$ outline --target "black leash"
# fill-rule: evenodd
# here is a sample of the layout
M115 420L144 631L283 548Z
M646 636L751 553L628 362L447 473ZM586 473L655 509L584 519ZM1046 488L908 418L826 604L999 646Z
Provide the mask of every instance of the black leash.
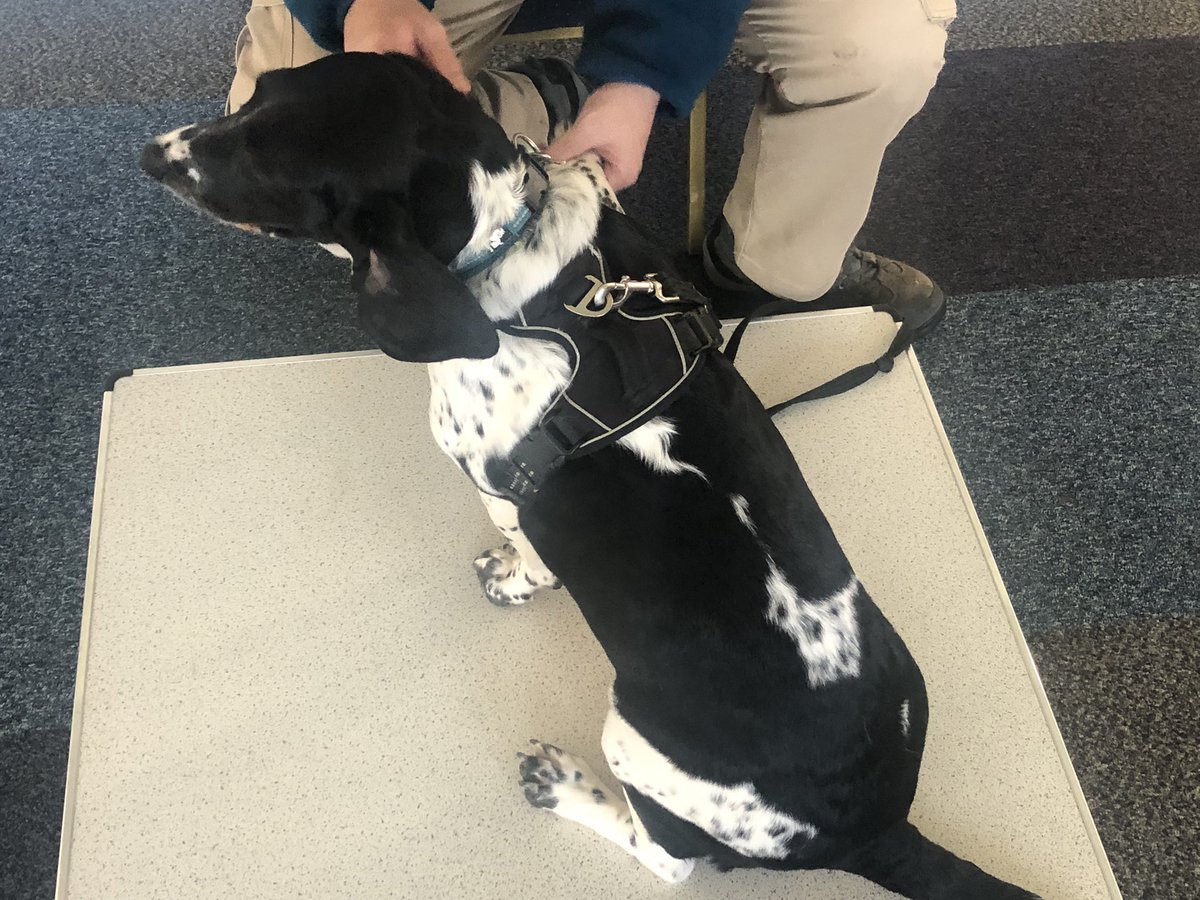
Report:
M792 398L767 408L767 412L772 416L799 403L830 397L858 387L879 373L892 371L895 358L907 350L914 342L933 330L945 315L945 297L938 293L918 302L878 304L872 307L876 312L887 312L900 327L885 353L876 360L860 365ZM788 312L814 312L813 305L791 300L780 299L763 303L742 319L731 336L723 352L730 362L734 362L743 337L750 323L756 319Z

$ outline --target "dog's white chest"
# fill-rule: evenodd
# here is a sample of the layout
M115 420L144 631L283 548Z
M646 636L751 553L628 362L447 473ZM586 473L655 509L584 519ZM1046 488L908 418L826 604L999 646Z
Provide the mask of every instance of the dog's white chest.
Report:
M550 342L502 334L498 353L489 360L452 360L429 365L431 387L430 426L438 445L457 462L481 490L488 491L489 485L484 469L487 460L507 454L535 425L544 411L557 397L569 381L570 367L565 351Z

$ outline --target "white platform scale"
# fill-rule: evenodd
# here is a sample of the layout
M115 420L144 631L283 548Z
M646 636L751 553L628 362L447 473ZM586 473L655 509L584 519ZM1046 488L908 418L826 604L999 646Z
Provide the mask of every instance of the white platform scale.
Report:
M546 592L522 608L495 608L482 597L470 560L499 541L469 481L435 447L427 427L425 369L370 352L135 371L105 394L57 893L69 898L598 898L882 898L892 894L843 873L718 872L703 863L683 885L667 886L614 844L524 802L514 754L532 737L550 740L586 758L608 779L598 744L612 671L566 592ZM908 352L889 373L848 394L788 410L777 421L864 584L907 642L925 674L932 708L927 747L913 819L928 835L992 872L1055 900L1119 898L1119 892L1021 633L914 356ZM849 310L769 320L752 326L738 363L765 402L774 402L880 353L895 328L884 315Z

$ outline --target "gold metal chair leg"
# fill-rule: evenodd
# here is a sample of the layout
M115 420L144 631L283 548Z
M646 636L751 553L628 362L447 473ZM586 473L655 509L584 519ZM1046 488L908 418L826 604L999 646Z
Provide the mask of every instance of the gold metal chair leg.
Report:
M687 249L690 254L696 255L700 253L704 235L704 216L706 185L706 140L707 118L707 92L703 91L698 97L691 112L689 119L688 211L687 234Z
M501 37L500 43L515 44L520 43L543 42L562 40L578 40L582 38L583 32L583 27L564 27L516 34L506 34Z

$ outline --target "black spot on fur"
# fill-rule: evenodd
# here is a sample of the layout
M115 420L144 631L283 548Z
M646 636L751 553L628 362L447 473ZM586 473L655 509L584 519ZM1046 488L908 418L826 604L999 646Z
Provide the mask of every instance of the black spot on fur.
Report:
M573 779L576 783L580 782L583 778L583 773L577 769L574 773Z
M498 363L497 368L498 373L502 378L507 378L511 376L511 370L506 363Z
M718 806L724 805L726 801L726 795L722 792L716 792L711 795L711 802Z
M524 793L527 800L532 806L545 809L554 809L558 804L558 798L553 795L548 787L531 783L524 786Z
M767 834L773 838L781 836L787 830L785 826L779 823L775 823L769 827Z
M490 385L486 384L481 384L480 387L482 395L486 402L494 399L494 394Z
M482 423L476 421L475 426L475 431L478 437L483 437L485 432Z
M637 848L637 840L636 833L630 833L629 844L631 848Z
M607 799L602 789L597 788L592 790L593 797L596 803L605 803Z

